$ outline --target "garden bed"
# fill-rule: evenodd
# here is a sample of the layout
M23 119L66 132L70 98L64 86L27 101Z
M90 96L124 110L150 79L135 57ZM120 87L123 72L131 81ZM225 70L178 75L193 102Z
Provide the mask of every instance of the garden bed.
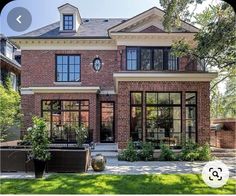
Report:
M87 171L90 163L90 158L91 154L89 148L84 149L73 147L65 148L67 147L51 147L49 151L51 154L51 160L47 161L46 170L48 172L75 172L79 173ZM33 160L29 160L28 154L31 150L29 146L15 146L11 147L7 146L3 146L0 148L1 158L1 172L12 172L23 171L27 172L30 171L34 171L34 167Z

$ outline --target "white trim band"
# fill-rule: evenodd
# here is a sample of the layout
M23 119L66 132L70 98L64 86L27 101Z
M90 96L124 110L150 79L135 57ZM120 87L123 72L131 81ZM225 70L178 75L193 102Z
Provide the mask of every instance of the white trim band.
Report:
M21 94L24 95L38 93L98 93L100 91L100 87L30 87L26 88L21 88Z
M117 93L118 87L118 82L121 81L196 81L200 82L201 81L205 82L209 82L218 76L218 73L214 72L209 73L209 72L189 73L165 73L161 72L155 73L138 73L130 72L127 72L123 73L113 73L113 75L115 82L115 88Z

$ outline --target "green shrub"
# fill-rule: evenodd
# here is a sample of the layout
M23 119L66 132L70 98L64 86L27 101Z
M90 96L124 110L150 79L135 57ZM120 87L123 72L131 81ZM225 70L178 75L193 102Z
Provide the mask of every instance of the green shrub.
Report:
M176 160L176 157L174 153L169 147L170 146L164 145L166 144L161 144L160 147L161 153L159 159L161 161L172 161Z
M132 162L140 160L139 159L137 150L136 150L133 142L131 141L129 141L127 145L127 148L125 149L120 153L119 152L118 159L119 160L128 161Z
M204 144L206 145L200 146L198 152L199 150L199 161L209 161L213 159L213 157L211 153L211 150L209 144Z
M191 141L188 141L183 147L179 157L181 161L208 161L212 159L211 150L210 151L210 146L206 144L202 146L200 146L197 144Z
M151 142L142 142L141 145L141 149L138 154L138 155L140 159L141 160L145 161L149 161L153 160L154 147L153 146Z

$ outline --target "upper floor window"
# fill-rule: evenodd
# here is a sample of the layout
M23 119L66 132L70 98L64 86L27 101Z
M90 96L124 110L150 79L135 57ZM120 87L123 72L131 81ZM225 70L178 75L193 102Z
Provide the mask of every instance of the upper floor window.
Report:
M63 30L73 30L73 15L63 15Z
M148 71L155 70L153 71L171 70L173 71L178 70L178 58L172 55L170 51L170 48L160 47L128 47L127 50L127 70L139 70Z
M56 58L56 81L59 82L79 82L80 80L80 55L57 55Z

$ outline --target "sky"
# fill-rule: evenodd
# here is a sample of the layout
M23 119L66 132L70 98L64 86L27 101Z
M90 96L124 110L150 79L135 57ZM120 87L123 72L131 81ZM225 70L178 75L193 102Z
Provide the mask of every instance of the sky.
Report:
M134 16L144 11L149 9L154 6L161 8L159 0L16 0L7 4L2 11L0 18L0 32L8 36L14 36L26 33L49 24L59 21L59 13L57 8L65 3L69 3L77 7L78 7L82 18L129 18ZM16 7L23 7L27 9L31 12L32 16L32 23L30 27L26 31L22 32L16 32L10 29L7 23L7 15L11 9ZM198 7L197 11L199 12L214 1L217 0L207 0L204 4Z

